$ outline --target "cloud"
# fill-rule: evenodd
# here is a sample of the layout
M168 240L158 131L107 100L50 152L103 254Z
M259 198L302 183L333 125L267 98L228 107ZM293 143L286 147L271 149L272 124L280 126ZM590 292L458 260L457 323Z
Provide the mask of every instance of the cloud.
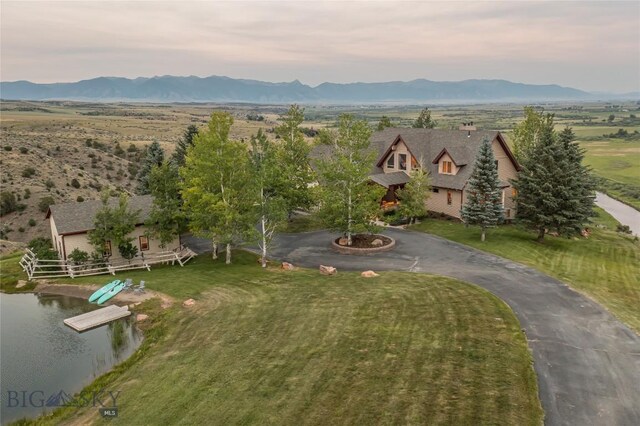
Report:
M425 78L440 80L475 78L498 78L535 83L556 83L592 90L630 91L639 90L640 56L640 4L631 2L336 2L20 2L2 1L0 46L2 58L0 70L2 80L69 81L102 75L139 76L166 74L225 75L274 81L300 80L312 84L328 81L374 81ZM616 79L608 78L611 68L616 68Z

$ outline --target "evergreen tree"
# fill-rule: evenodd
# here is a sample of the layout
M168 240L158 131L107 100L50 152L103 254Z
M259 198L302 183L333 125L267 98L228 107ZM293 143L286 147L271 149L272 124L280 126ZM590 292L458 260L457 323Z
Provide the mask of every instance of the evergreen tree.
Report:
M427 106L420 113L420 114L411 127L418 128L431 129L436 127L437 122L431 118L431 112Z
M162 165L153 167L149 178L149 186L150 192L153 197L153 205L148 219L146 223L148 236L159 240L160 247L164 248L180 234L186 227L186 218L182 210L182 204L179 187L180 183L178 169L172 164L166 161Z
M501 192L499 176L494 154L489 140L486 136L483 140L474 164L473 170L467 185L467 200L461 210L461 217L466 225L478 225L481 229L481 241L485 241L486 228L494 227L503 220L503 208L501 198Z
M516 217L521 223L538 231L538 241L542 242L546 231L551 228L563 235L571 235L579 232L592 214L594 185L588 169L581 164L582 152L573 141L572 132L565 130L559 138L555 133L551 119L541 130L537 141L521 165L521 170L513 184L518 193L515 198L518 205Z
M420 167L410 172L410 180L403 188L398 191L397 195L400 201L398 211L401 216L409 218L409 223L412 224L417 217L425 216L427 213L426 202L431 193L431 188L429 180L429 174Z
M171 157L171 161L174 166L179 167L184 166L185 162L185 158L188 148L193 145L194 138L198 133L198 128L192 124L187 127L182 137L178 142L175 150Z
M304 135L299 126L304 120L304 110L297 105L292 105L285 116L281 117L283 123L276 127L275 131L282 141L282 148L279 152L279 162L282 168L282 173L288 178L281 182L277 189L278 193L282 196L285 202L287 212L289 216L298 208L307 209L313 205L313 199L308 187L313 183L314 179L309 156L311 149L310 145L304 140Z
M184 203L184 210L188 215L190 229L194 234L211 239L213 244L213 259L217 258L217 243L226 245L226 264L231 263L231 247L248 239L254 231L252 189L253 181L249 173L247 149L246 144L229 140L229 131L234 120L228 113L214 112L206 130L198 133L194 140L194 145L188 149L184 167L180 168L180 174L183 179L181 192Z
M146 158L143 161L138 174L138 182L137 193L143 195L150 193L149 186L149 178L151 170L155 166L160 166L164 160L164 152L160 145L156 140L147 148Z
M347 238L347 244L352 245L352 236L357 233L373 231L376 227L372 222L380 212L380 201L385 191L381 186L370 184L369 177L371 165L375 160L376 153L369 151L371 130L365 121L358 121L348 114L344 114L340 116L338 131L324 131L323 136L319 139L322 143L330 145L332 149L331 156L318 160L319 179L321 187L321 197L320 216L327 227L342 232Z
M393 127L393 125L390 119L386 116L382 116L378 124L376 129L379 131L381 131L387 128Z
M262 267L267 267L267 252L275 232L287 219L286 203L283 197L276 191L282 182L287 180L283 172L283 167L279 161L282 157L279 152L281 148L268 139L260 129L257 134L251 138L250 168L254 184L254 192L257 220L259 224L259 236L258 244L261 251L261 259Z

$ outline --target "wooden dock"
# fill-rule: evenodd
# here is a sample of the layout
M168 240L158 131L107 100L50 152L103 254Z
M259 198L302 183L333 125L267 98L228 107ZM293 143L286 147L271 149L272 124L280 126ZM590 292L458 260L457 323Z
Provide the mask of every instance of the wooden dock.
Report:
M128 310L128 306L120 307L115 305L111 305L106 307L73 317L63 320L64 324L79 332L80 332L103 325L110 322L121 318L128 317L132 313Z

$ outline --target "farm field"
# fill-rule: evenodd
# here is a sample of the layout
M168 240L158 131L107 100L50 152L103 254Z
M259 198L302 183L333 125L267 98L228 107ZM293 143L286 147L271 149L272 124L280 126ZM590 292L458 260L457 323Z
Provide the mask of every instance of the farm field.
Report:
M361 278L358 273L342 273L329 278L311 270L284 271L274 268L262 270L253 254L236 252L231 267L202 255L185 267L160 267L148 272L128 272L127 277L146 280L148 287L177 298L179 303L164 311L151 301L143 307L153 320L139 354L91 385L120 390L118 419L109 421L124 424L207 424L213 412L217 423L301 424L354 423L365 424L401 421L413 424L541 424L542 416L531 358L524 335L512 311L500 300L478 287L447 278L423 274L388 272L374 279ZM39 420L38 424L103 423L94 409L69 408ZM183 308L179 302L188 296L197 299L194 308ZM75 284L101 282L89 277L71 281Z

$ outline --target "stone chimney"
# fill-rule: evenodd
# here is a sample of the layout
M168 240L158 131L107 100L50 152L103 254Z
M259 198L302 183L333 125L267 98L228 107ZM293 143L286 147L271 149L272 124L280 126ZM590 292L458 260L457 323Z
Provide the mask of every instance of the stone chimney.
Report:
M477 129L473 122L469 122L467 123L463 123L459 126L459 130L468 131L473 131L477 130Z

